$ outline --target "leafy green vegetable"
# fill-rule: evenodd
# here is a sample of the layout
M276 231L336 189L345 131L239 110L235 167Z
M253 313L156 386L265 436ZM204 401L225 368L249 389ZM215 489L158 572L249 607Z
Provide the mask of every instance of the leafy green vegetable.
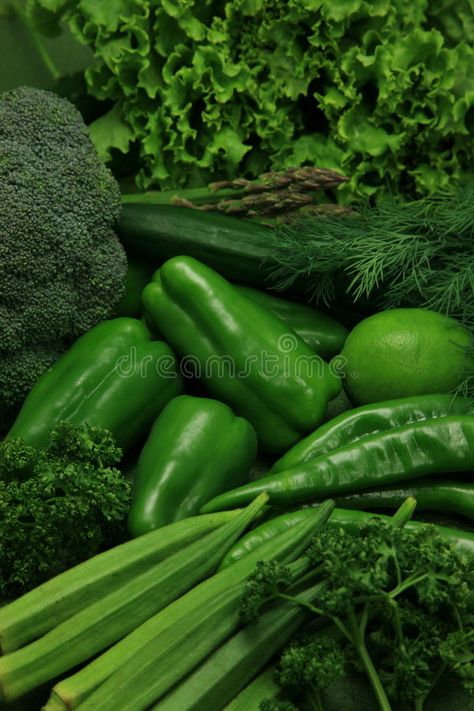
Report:
M268 237L273 257L279 266L272 272L280 288L288 287L303 274L312 285L312 295L316 300L330 303L343 289L356 301L370 296L380 308L392 308L404 305L425 307L453 316L468 326L474 326L474 179L469 179L459 186L410 202L404 202L400 197L386 196L374 207L362 201L354 214L338 216L312 216L295 224L281 225L272 230Z
M116 447L111 434L106 431L87 426L76 428L68 423L62 423L51 432L49 445L40 451L26 445L21 439L4 440L0 445L0 582L0 599L17 596L72 566L96 554L106 544L108 548L119 542L125 531L124 523L131 498L131 487L120 471L113 466L121 460L121 450Z
M378 191L385 182L404 190L426 192L443 186L472 165L474 155L472 109L474 82L472 71L474 33L469 18L470 2L463 0L451 13L450 0L337 0L182 0L112 0L98 3L91 0L29 0L29 12L36 27L52 32L63 17L75 37L94 50L94 59L86 74L89 90L96 98L113 100L114 106L92 130L100 156L107 157L113 151L126 152L133 144L140 143L138 186L145 188L155 184L162 188L204 184L215 178L254 177L267 170L309 164L339 169L353 177L346 189L367 195ZM461 31L467 22L465 39Z
M321 696L321 692L344 675L346 660L340 645L333 639L322 634L318 636L304 635L292 642L288 648L283 651L275 676L276 681L283 690L293 698L301 694L301 689L306 690L306 694L314 699L313 706L316 708L323 707Z
M464 688L474 697L474 628L467 631L463 629L456 632L452 632L445 640L441 640L440 645L440 651L442 659L457 673L462 680Z
M327 631L295 640L282 656L277 679L291 702L296 692L304 687L311 696L316 709L323 709L320 693L351 667L365 672L370 681L380 708L389 711L393 702L421 711L426 698L441 674L448 668L457 673L467 691L474 692L474 604L472 593L474 578L472 559L460 555L427 523L414 532L373 520L353 534L337 528L324 528L318 531L307 553L323 583L311 605L302 602L316 615L334 623ZM271 596L298 601L298 595L289 596L283 589L285 569L260 565L242 598L242 619L254 621L258 610Z
M8 428L28 391L39 377L77 337L111 315L124 290L126 271L126 254L112 228L120 213L120 194L118 185L109 171L98 158L81 115L72 104L50 92L24 87L0 94L0 327L0 432Z

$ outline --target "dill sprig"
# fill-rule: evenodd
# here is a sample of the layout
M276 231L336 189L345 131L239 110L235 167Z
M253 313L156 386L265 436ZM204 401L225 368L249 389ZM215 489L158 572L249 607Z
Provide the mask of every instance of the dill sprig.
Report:
M434 309L458 319L467 327L474 328L474 179L470 178L461 186L411 202L404 202L400 197L388 195L372 208L368 203L356 205L353 214L339 216L315 215L294 223L277 225L269 236L276 264L272 275L278 288L287 288L303 277L313 300L329 304L344 291L356 302L369 297L377 307L419 306Z

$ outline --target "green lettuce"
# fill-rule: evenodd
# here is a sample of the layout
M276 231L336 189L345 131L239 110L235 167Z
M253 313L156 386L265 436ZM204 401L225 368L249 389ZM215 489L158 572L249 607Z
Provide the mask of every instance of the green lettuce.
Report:
M95 97L113 102L113 107L91 131L100 155L109 158L112 150L125 153L131 145L139 146L139 171L136 177L139 188L172 188L203 184L218 178L253 177L266 170L306 164L337 168L351 177L343 190L352 195L374 195L385 187L410 194L421 194L442 188L472 167L474 156L474 39L473 0L203 0L29 0L29 13L41 28L52 28L62 18L77 39L93 48L94 60L85 73L89 92Z

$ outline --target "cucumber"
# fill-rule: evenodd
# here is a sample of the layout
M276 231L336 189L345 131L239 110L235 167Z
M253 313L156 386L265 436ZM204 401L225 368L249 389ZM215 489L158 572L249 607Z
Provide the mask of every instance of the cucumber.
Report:
M267 699L273 699L279 694L279 686L274 682L275 666L270 666L258 676L249 684L228 704L224 707L223 711L259 711L261 703Z
M290 640L308 616L308 610L290 601L274 605L261 616L257 624L239 631L212 654L206 660L154 707L151 711L218 711L234 698L255 675L262 669L278 650ZM298 594L299 599L309 603L325 583L318 583Z
M6 701L12 701L85 661L123 637L213 572L220 559L267 503L268 498L265 494L258 497L245 509L229 522L154 566L80 611L29 645L0 658L0 698Z
M234 518L238 512L234 509L228 517L220 513L213 516L202 515L176 522L104 552L58 575L4 607L0 608L0 649L3 654L13 651L43 634L73 615L113 591L139 574Z
M120 667L129 663L136 653L152 640L156 639L164 630L176 624L186 614L211 600L251 574L259 560L277 560L285 564L295 561L308 546L316 531L326 521L334 506L333 501L327 501L299 526L296 526L275 537L234 565L212 576L155 615L82 669L55 685L45 711L67 711L75 709L98 687L102 684Z
M227 278L256 286L263 286L267 283L270 267L276 266L267 242L268 228L256 223L212 213L179 207L132 203L124 203L117 232L128 253L155 262L156 269L165 261L173 256L186 255L191 256L203 262Z

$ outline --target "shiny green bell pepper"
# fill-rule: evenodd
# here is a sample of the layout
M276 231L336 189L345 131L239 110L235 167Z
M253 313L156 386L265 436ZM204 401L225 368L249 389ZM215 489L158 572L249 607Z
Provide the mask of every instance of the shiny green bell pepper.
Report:
M285 299L275 295L246 286L238 286L239 291L283 320L291 329L297 333L300 337L312 350L323 358L329 359L340 352L349 333L348 329L329 316L307 305Z
M184 360L184 364L202 379L213 396L230 405L235 412L249 420L256 430L260 444L269 451L282 452L323 420L328 401L336 396L341 388L340 378L321 357L316 355L282 320L250 299L210 268L190 257L175 257L164 264L142 294L146 316Z
M182 391L182 380L178 374L176 360L169 346L161 341L151 341L147 327L139 320L123 317L102 322L80 337L60 359L40 378L28 395L7 437L21 437L31 446L42 447L47 443L50 430L59 422L64 420L79 425L84 423L112 431L119 447L125 450L146 434L153 421L167 402Z
M182 395L170 401L156 420L139 458L136 471L132 503L128 519L129 532L133 536L138 536L166 524L195 515L203 504L211 497L245 481L257 452L257 439L253 427L244 418L236 417L227 405L211 399Z

